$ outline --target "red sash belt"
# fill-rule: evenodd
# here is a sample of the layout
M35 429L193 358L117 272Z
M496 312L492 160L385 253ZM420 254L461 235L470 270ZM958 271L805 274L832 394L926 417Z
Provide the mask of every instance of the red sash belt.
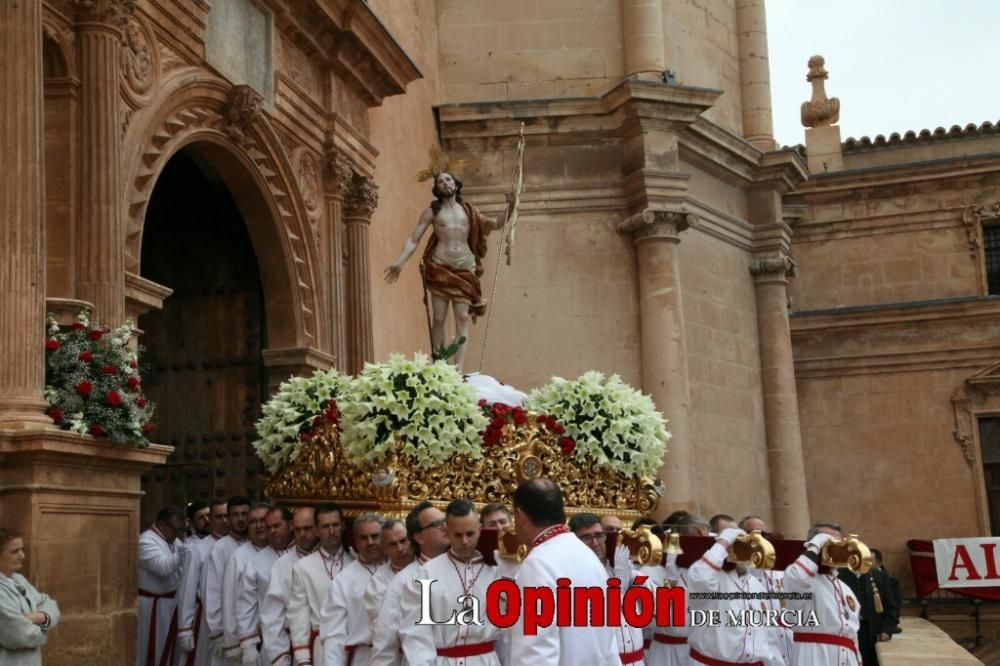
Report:
M314 629L310 631L309 648L310 658L314 658L314 649L317 638L319 633L317 629Z
M693 648L690 648L690 657L695 661L708 666L764 666L764 661L744 662L733 662L714 658L702 654Z
M856 653L857 647L854 641L850 638L842 636L822 633L804 632L794 632L794 641L804 643L813 643L833 645L844 648Z
M196 600L196 610L193 625L193 641L194 649L189 653L184 666L195 666L195 660L198 650L198 641L200 630L202 611L202 606L200 598Z
M349 644L344 646L347 653L346 666L351 666L354 658L354 653L357 648L364 647L372 647L372 644Z
M157 607L160 599L173 599L176 595L176 591L164 593L155 593L139 588L138 596L153 599L152 610L150 618L150 627L147 640L146 666L157 666L155 658L157 643ZM176 607L172 615L171 621L159 666L169 666L172 660L174 643L176 639L177 623Z
M672 636L660 633L656 633L652 636L654 640L659 643L671 645L680 645L687 644L687 637L682 637Z
M437 656L449 658L463 658L488 654L494 651L495 647L495 641L482 642L482 643L441 647L437 647Z
M632 652L626 653L620 653L619 657L622 664L630 664L638 662L643 660L643 650L641 649Z

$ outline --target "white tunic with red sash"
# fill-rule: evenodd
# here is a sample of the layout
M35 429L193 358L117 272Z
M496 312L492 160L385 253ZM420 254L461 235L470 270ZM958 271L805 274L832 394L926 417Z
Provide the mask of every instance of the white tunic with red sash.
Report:
M176 608L176 594L180 581L181 556L177 544L168 542L155 526L139 535L139 568L138 581L139 609L137 666L172 666L177 627Z
M661 626L651 625L650 640L645 659L646 666L686 666L690 663L688 641L690 630L686 621L680 626ZM669 561L677 557L668 555L668 562L666 566L660 565L643 567L639 573L647 577L646 586L655 593L656 589L663 586L683 589L685 594L684 608L688 608L687 595L687 583L688 569L679 567Z
M281 556L272 567L268 587L260 608L260 621L265 653L269 664L273 666L286 666L292 663L292 652L286 617L286 611L291 591L292 571L294 565L309 554L295 548Z
M321 607L328 594L332 580L355 559L342 545L338 552L330 555L322 548L293 565L290 597L286 613L294 660L296 664L310 663L314 666L324 666L322 647L318 640Z
M412 581L422 565L428 561L422 554L417 559L398 572L391 580L385 594L378 614L373 626L373 643L370 659L370 666L398 666L406 663L401 647L399 633L402 618L401 603L403 588Z
M188 552L183 568L181 584L178 590L177 606L178 610L178 637L188 633L193 635L195 648L192 652L186 653L178 651L176 666L210 666L210 657L208 651L208 630L199 589L205 562L212 547L222 536L213 534L198 541Z
M326 666L368 666L372 640L372 624L364 606L364 593L378 567L378 563L368 564L358 558L334 578L320 613L320 633Z
M836 577L836 570L820 574L818 564L806 555L802 555L784 571L783 584L786 593L808 593L812 595L811 599L788 599L787 605L790 610L815 611L819 627L793 627L792 663L813 666L860 666L861 660L857 648L857 634L860 623L859 616L860 606L852 591Z

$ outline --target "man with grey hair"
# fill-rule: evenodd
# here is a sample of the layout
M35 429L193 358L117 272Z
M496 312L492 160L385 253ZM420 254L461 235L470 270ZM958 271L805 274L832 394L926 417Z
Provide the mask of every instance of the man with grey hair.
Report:
M353 533L357 559L334 578L320 612L319 637L323 644L325 666L340 666L346 664L357 666L368 666L372 639L372 624L365 611L363 599L364 593L372 577L382 561L380 538L381 517L369 512L356 518L353 523Z
M860 666L861 659L857 644L860 606L856 597L849 587L838 579L837 571L821 565L821 551L828 541L841 538L841 527L835 523L816 523L811 528L804 553L785 569L783 581L785 593L798 593L800 597L787 599L788 609L815 614L820 626L812 627L793 627L792 663L819 666Z
M408 566L414 559L412 544L408 536L405 524L400 519L389 519L382 523L380 540L382 552L387 561L376 570L364 592L364 606L372 626L378 616L387 590L395 575Z

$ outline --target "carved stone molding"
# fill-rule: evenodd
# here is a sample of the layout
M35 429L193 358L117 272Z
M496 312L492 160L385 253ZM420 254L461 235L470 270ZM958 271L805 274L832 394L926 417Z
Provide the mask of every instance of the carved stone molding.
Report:
M325 170L330 193L342 199L346 199L351 191L354 177L358 172L352 161L341 152L335 149L329 150L325 162Z
M223 111L224 131L236 144L243 145L247 144L250 127L262 114L263 97L249 85L241 84L233 86L230 90Z
M158 76L159 50L152 32L136 13L135 15L127 16L123 24L123 36L121 60L123 89L126 93L125 97L134 108L148 95Z
M951 398L954 416L953 439L961 447L964 458L969 465L974 464L976 457L975 444L976 440L975 433L978 428L977 415L981 413L1000 413L1000 363L996 363L969 377Z
M346 199L346 206L349 218L362 219L370 222L372 215L378 204L378 186L373 179L356 173L351 182L351 186Z
M971 252L977 252L982 244L982 228L983 224L995 223L1000 222L1000 201L987 206L968 205L962 212L962 224L966 234Z
M680 242L679 234L690 227L697 223L697 217L693 214L681 211L668 211L647 209L641 212L628 217L618 223L617 228L618 233L631 233L634 243L638 243L653 240Z
M160 68L161 72L165 73L169 71L191 65L186 61L177 53L167 45L160 42L157 44L159 55Z
M780 255L755 259L750 262L749 271L754 277L756 281L776 279L780 279L784 280L795 275L797 264L791 257L785 254Z
M310 215L317 215L321 212L322 194L322 183L320 177L320 170L316 159L310 151L301 150L296 161L296 173L304 204Z
M73 4L77 11L77 20L83 22L98 22L123 27L128 18L133 14L138 0L73 0Z

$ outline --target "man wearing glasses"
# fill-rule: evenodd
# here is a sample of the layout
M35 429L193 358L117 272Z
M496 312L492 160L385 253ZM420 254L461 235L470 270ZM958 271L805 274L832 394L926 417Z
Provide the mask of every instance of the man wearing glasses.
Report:
M383 603L375 622L370 662L370 666L398 666L401 662L399 630L402 618L401 607L402 591L415 577L421 565L445 552L449 546L444 513L425 500L413 508L407 516L406 523L408 533L418 554L417 558L395 576L387 589Z

